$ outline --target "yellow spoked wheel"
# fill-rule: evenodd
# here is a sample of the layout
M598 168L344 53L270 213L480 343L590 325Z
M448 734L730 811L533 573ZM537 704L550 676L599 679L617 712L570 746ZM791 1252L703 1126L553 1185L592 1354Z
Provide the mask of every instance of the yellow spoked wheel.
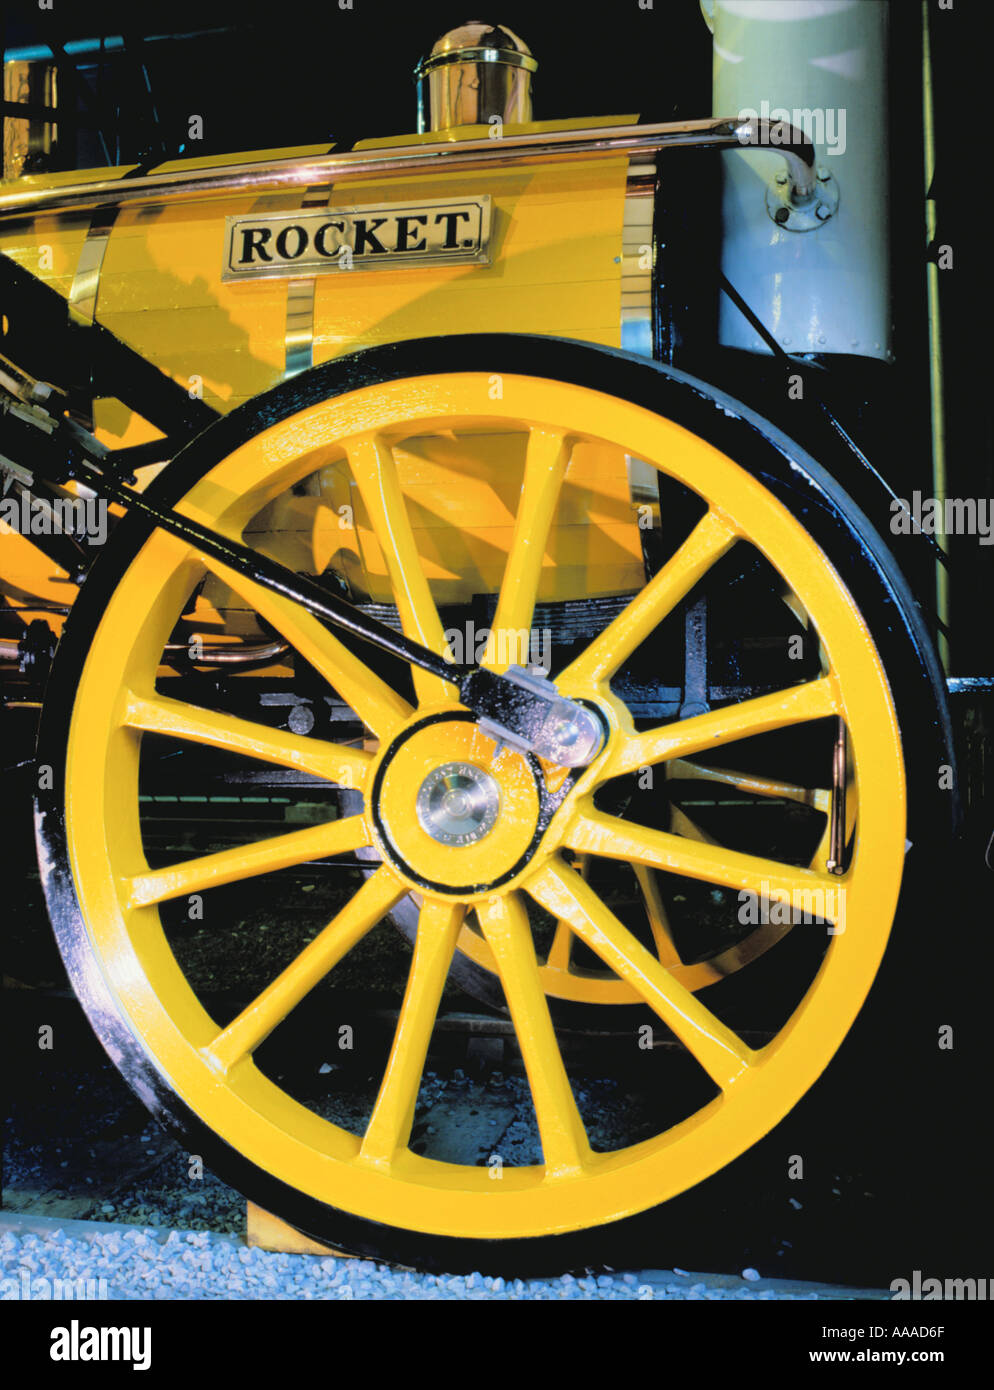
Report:
M747 930L736 933L732 943L719 943L698 957L683 959L674 937L672 900L668 905L653 866L633 860L632 868L651 949L677 982L693 992L727 979L764 954L792 928L796 915L776 909L754 924L748 911L742 914ZM566 1025L597 1027L600 1010L614 1006L644 1006L646 1002L641 992L612 969L592 969L589 963L577 965L575 947L579 939L566 920L559 920L538 964L541 984L554 1009L558 1001L590 1007L592 1012L553 1015ZM823 829L809 866L817 874L830 858L832 791L829 787L804 787L768 776L749 774L677 756L661 763L660 770L667 783L689 783L733 795L768 798L810 808L822 816ZM463 988L497 1008L502 1002L497 964L476 919L462 927L456 949L469 965L456 975ZM719 842L673 800L666 829L675 836L714 845ZM856 822L855 782L848 776L845 786L845 832L842 844L847 850ZM402 931L413 942L417 932L417 905L404 903L394 912ZM585 855L577 858L578 872L585 878L589 862ZM616 1030L627 1026L620 1015L611 1015ZM738 737L730 727L729 739Z
M321 466L344 462L380 549L403 630L438 652L446 649L439 609L417 545L396 457L413 440L524 437L522 483L492 630L528 629L541 591L543 559L578 442L642 459L701 498L700 517L656 574L550 673L561 693L598 708L610 732L600 757L576 776L488 739L447 683L417 670L403 682L296 606L131 516L86 587L59 656L40 754L55 770L55 789L39 796L39 832L51 915L73 980L105 1044L144 1099L185 1132L223 1176L303 1229L354 1248L452 1267L481 1259L479 1242L520 1242L603 1225L661 1203L729 1163L777 1123L822 1072L858 1013L883 956L900 889L906 848L904 728L887 675L917 660L876 611L894 596L867 552L842 575L854 536L826 479L727 400L684 378L578 345L509 337L422 341L328 365L236 412L202 435L156 484L157 499L231 537L250 536L253 518ZM684 719L633 718L620 677L683 601L737 547L751 547L782 576L817 632L825 668L811 678ZM809 845L789 858L731 847L675 823L655 828L635 797L612 800L611 791L648 768L732 778L719 756L741 741L820 729L824 774L841 720L851 758L850 832L840 875ZM493 1170L412 1152L411 1133L442 990L472 915L472 934L503 989L532 1100L542 1161ZM549 1016L550 972L563 971L565 932L609 972L618 996L640 1000L700 1072L705 1098L653 1135L606 1151L593 1146ZM370 1113L353 1131L293 1096L256 1063L260 1048L358 943L406 899L417 904L417 936L395 1032ZM593 869L621 865L643 885L654 871L786 916L819 943L816 962L781 1026L756 1046L706 1004L659 914L644 933L627 924ZM150 864L140 812L143 742L150 734L295 769L362 793L357 812L181 862ZM232 1018L213 1018L187 980L162 922L166 905L221 886L318 859L362 853L379 861L356 871L341 907ZM171 695L159 661L190 596L210 573L230 586L365 725L361 742L294 734L217 709L206 686L196 704ZM791 785L756 771L752 790L791 799ZM759 935L764 950L782 929Z

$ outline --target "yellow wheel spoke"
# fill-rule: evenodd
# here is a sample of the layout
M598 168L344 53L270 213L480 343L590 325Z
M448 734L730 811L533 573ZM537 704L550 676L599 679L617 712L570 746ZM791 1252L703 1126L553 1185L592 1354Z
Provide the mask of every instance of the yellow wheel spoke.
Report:
M490 642L482 664L502 671L508 666L507 653L528 648L519 641L520 632L531 628L543 561L553 518L569 460L570 445L565 433L533 429L529 436L522 487L515 520L514 530L503 577Z
M719 843L678 806L673 805L671 809L670 830L673 834L711 845L715 845Z
M840 704L836 683L832 677L823 677L786 690L742 701L738 704L651 729L620 742L616 752L608 758L602 773L603 778L617 776L676 757L684 757L731 742L839 712Z
M569 922L578 936L639 993L722 1089L726 1089L748 1069L753 1052L671 975L613 914L591 888L564 862L550 861L526 886L542 907Z
M546 962L548 968L569 972L570 970L573 942L573 934L568 924L560 921L556 927ZM589 870L589 856L577 856L576 863L577 872L586 880Z
M370 840L364 817L359 814L283 834L133 876L128 882L128 906L133 908L153 905L171 899L316 859L344 853L369 844Z
M239 595L282 635L315 670L329 682L342 698L381 739L387 739L413 713L410 705L370 669L367 661L351 652L316 618L299 605L211 559L205 559L207 568Z
M668 916L655 874L650 868L641 864L634 864L633 869L641 890L659 963L666 967L682 964L674 943Z
M807 788L756 775L730 770L710 767L685 759L675 759L667 763L667 774L671 779L700 781L718 784L752 795L780 799L810 806L821 812L828 813L831 802L831 792L824 788Z
M573 934L567 923L559 922L556 927L548 953L546 963L548 968L565 972L569 972L572 949Z
M842 906L838 896L843 880L826 873L800 868L634 824L598 811L588 803L565 832L564 844L573 849L645 865L790 904L795 912L834 921Z
M351 469L387 566L403 630L407 635L442 656L448 652L441 623L419 556L392 449L378 435L365 435L348 442L346 451ZM420 702L458 699L457 687L415 667L412 678Z
M716 510L710 510L698 524L685 542L649 583L557 679L575 684L583 683L597 685L610 678L627 658L735 542L736 533L731 523Z
M526 1069L539 1130L547 1176L558 1177L578 1173L591 1157L588 1140L562 1060L539 974L527 911L517 893L478 904L477 911L481 929L493 952Z
M457 938L463 922L464 908L460 905L428 900L421 907L412 963L391 1050L378 1096L360 1148L360 1159L379 1167L388 1167L396 1151L408 1144L421 1078L434 1024Z
M128 692L124 724L131 729L166 735L235 752L322 778L332 783L358 789L363 787L371 755L366 752L278 730L222 712L213 711L157 694L146 697Z
M407 890L389 869L382 865L358 890L349 902L245 1010L224 1029L206 1049L207 1058L216 1070L224 1073L260 1045L269 1034L367 932L382 919Z

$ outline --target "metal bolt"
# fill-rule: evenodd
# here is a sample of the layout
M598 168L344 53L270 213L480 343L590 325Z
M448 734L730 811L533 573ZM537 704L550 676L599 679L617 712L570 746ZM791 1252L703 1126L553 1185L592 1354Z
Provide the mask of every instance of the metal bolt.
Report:
M829 206L823 203L819 203L815 210L817 219L822 222L831 218L832 212Z
M825 166L819 166L816 171L818 180L822 182L828 182L830 178L829 172Z
M789 220L790 214L790 210L785 207L779 207L774 214L774 219L777 224L782 225L786 224Z
M315 725L315 718L312 710L305 705L296 705L291 710L288 717L288 727L294 733L300 735L308 735Z
M784 170L775 175L775 182L781 186L786 185L788 181L788 175Z

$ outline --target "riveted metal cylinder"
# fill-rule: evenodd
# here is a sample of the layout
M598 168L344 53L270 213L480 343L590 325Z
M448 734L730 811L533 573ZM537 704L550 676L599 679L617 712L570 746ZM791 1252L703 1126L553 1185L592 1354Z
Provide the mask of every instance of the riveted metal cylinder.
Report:
M422 133L475 124L519 124L532 120L531 79L538 66L527 45L506 26L469 22L442 35L415 70L418 98L418 131Z

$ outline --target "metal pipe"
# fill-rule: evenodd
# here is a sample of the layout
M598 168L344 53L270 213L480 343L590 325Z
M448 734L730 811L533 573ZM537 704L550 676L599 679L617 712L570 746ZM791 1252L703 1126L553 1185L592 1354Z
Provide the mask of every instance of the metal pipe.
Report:
M745 120L733 117L658 124L592 128L507 136L503 138L395 147L313 157L296 157L237 164L221 169L182 170L130 179L115 178L0 194L0 220L80 210L105 205L134 205L170 199L201 199L224 193L253 193L260 190L278 190L385 175L427 177L450 170L504 168L538 161L565 162L594 158L647 156L675 147L741 148L758 146L782 157L787 164L792 198L800 205L816 194L815 148L804 132L786 123L757 118Z
M253 664L263 661L270 661L287 654L289 645L281 640L260 644L201 644L200 655L192 658L192 665L234 665ZM165 650L170 655L183 654L189 657L191 650L190 645L181 643L167 643Z
M944 506L947 493L947 475L945 437L945 397L938 266L933 258L925 262L929 349L929 368L932 494ZM927 247L935 244L937 231L937 210L933 187L935 171L935 132L931 49L928 5L922 3L922 83L925 202ZM937 649L945 672L950 671L950 652L947 632L950 624L949 568L937 560L935 566L936 611L939 621ZM949 554L949 540L942 528L935 539L942 551Z
M829 873L840 875L844 872L843 859L846 841L847 752L847 728L844 720L839 717L833 753L833 780L830 819L830 838L827 868Z

